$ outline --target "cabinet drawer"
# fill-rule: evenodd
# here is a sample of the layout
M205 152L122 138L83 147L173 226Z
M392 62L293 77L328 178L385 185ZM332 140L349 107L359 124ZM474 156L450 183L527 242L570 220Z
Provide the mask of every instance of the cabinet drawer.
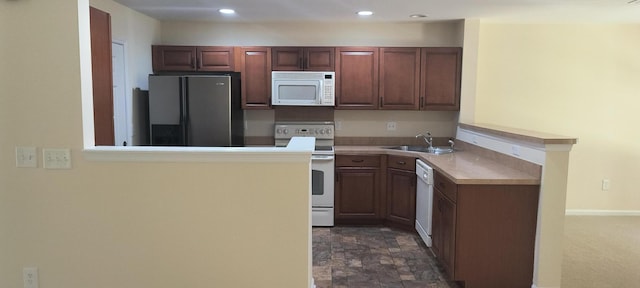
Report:
M380 167L380 155L336 155L336 166L339 167L350 167L348 166L355 167Z
M408 171L412 171L415 172L415 159L417 159L413 157L401 156L389 155L388 158L387 166L390 168L394 168Z
M434 171L434 187L443 193L444 195L455 203L457 199L457 185L452 181L437 171Z

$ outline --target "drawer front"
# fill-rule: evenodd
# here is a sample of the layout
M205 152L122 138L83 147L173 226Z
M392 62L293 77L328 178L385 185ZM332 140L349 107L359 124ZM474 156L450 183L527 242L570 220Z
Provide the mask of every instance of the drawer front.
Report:
M434 171L434 187L440 191L448 198L455 203L457 199L457 185L452 181L437 171Z
M336 155L336 166L339 167L380 167L380 155Z
M416 158L412 157L402 156L389 155L388 158L387 166L390 168L394 168L403 170L415 172L415 162Z

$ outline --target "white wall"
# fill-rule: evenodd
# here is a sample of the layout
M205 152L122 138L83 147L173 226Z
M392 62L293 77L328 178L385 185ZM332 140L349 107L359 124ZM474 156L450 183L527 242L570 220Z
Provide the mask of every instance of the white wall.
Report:
M309 190L309 163L173 163L94 162L83 159L82 99L90 99L92 95L82 95L81 78L81 53L89 51L87 42L80 46L80 39L88 41L88 0L60 0L56 1L0 1L0 167L0 287L22 287L22 267L39 267L40 288L225 287L307 287L311 275L309 267L310 261L309 194L299 192ZM66 147L71 149L73 169L68 170L42 169L42 147ZM38 148L38 168L15 168L15 146L33 146ZM86 34L78 35L81 27ZM288 185L279 187L286 180Z
M189 45L270 46L403 46L413 47L462 46L463 32L463 21L448 21L428 23L413 22L399 23L313 23L307 22L285 23L218 23L175 21L162 21L162 44ZM343 122L343 129L337 132L336 136L347 137L367 136L372 137L399 137L414 136L429 129L437 137L451 137L455 135L457 112L393 111L355 111L335 110L335 120ZM273 136L273 127L274 115L273 111L255 111L247 110L246 115L247 129L246 136ZM398 129L394 131L386 131L386 121L396 121Z

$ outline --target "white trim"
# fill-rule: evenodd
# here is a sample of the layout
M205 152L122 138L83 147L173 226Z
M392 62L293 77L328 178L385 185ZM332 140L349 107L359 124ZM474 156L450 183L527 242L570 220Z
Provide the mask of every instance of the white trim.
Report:
M570 216L640 216L640 210L600 210L578 209L568 209L565 211L565 215Z
M546 144L535 143L482 133L465 129L458 127L457 132L456 139L494 151L540 165L544 165L546 157L546 151L570 151L573 146L570 144Z
M133 144L133 127L134 129L133 120L132 110L133 100L133 90L129 88L131 85L129 77L129 72L128 65L129 67L128 56L128 46L127 41L118 39L112 39L112 44L114 43L123 46L124 76L125 106L127 133L126 140L129 146Z
M537 286L534 284L532 284L531 288L560 288L560 286L546 286L548 287Z
M458 127L457 132L456 139L504 154L525 160L540 165L544 164L546 156L545 151L545 147L541 145L535 145L532 143L524 142L506 138L486 134L468 130Z
M118 162L259 162L264 163L269 162L273 163L310 162L312 153L315 147L315 137L294 137L289 143L288 147L185 147L143 146L99 146L83 149L83 155L86 160L93 161Z

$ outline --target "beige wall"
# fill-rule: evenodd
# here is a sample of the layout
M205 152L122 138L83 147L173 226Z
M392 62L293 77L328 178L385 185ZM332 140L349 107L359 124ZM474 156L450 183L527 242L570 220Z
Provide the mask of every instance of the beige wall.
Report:
M580 142L572 149L569 169L567 209L606 210L640 210L640 194L636 193L640 180L636 175L640 168L640 139L637 126L640 120L636 110L640 105L638 94L640 90L640 24L514 24L482 23L479 30L478 69L475 122L496 124L578 137ZM606 178L611 180L611 191L601 191L601 181Z
M448 21L428 23L419 23L413 22L388 24L374 23L272 23L231 24L182 21L178 22L164 21L162 25L162 44L199 45L220 45L309 46L405 46L413 47L434 46L462 46L464 25L462 21ZM343 123L342 130L337 131L337 136L352 136L391 137L412 136L430 129L438 137L454 137L457 117L456 112L380 111L353 111L335 110L335 120ZM273 136L273 126L274 116L273 111L246 111L247 136ZM386 121L396 121L398 129L394 131L386 131Z
M92 162L84 160L82 153L83 143L80 74L79 16L88 23L88 0L59 0L55 1L0 1L0 208L0 287L22 287L22 267L39 267L40 287L58 288L107 287L306 287L310 276L309 195L298 191L309 189L309 163L270 164L266 163L156 163ZM71 147L72 170L46 170L42 168L15 168L15 146L38 146L38 163L42 167L41 147ZM285 180L285 175L296 179L277 189Z

